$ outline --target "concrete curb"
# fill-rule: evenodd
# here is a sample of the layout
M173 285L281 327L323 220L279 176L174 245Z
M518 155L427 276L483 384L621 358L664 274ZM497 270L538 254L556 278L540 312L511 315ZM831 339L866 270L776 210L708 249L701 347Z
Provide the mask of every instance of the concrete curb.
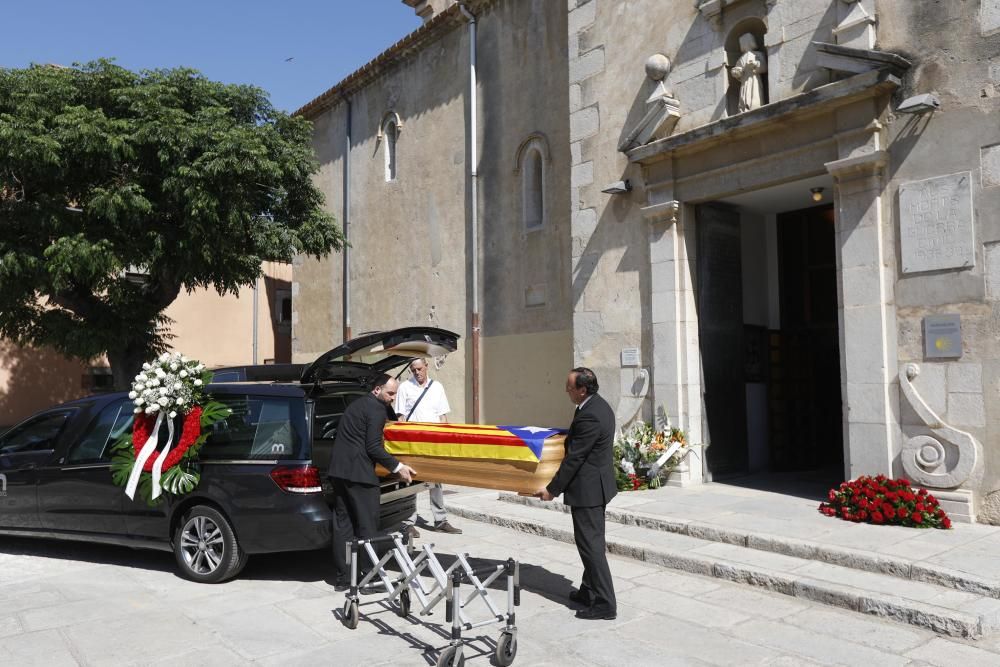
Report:
M1000 599L1000 582L934 564L844 547L833 546L794 538L749 532L690 520L682 520L634 511L608 509L606 519L620 524L676 533L708 541L725 543L854 569L937 585L962 591ZM569 507L557 501L544 502L535 498L499 493L499 501L557 512L569 513Z
M635 541L608 536L607 545L608 553L668 568L762 588L775 592L927 629L946 636L977 639L1000 628L1000 618L992 615L978 615L892 595L875 592L822 580L711 556L655 547ZM463 518L507 528L568 543L573 543L573 531L532 520L495 511L483 511L462 505L461 500L449 499L448 512ZM711 540L687 532L683 534L710 542L724 540ZM726 541L747 548L747 543ZM515 503L534 507L534 503ZM876 570L877 574L892 574ZM633 522L628 525L641 525Z

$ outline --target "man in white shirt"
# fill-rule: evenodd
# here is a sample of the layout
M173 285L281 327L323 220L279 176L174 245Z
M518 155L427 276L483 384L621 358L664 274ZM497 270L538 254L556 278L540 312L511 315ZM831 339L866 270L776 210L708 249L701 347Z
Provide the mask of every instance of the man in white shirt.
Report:
M440 383L428 378L428 365L423 359L417 358L410 363L411 378L400 384L396 397L394 407L400 421L425 422L446 422L450 407L443 387ZM454 527L448 522L444 502L444 494L441 484L432 484L429 493L433 518L433 530L453 534L461 534L462 530ZM414 526L418 518L416 511L409 519L406 531L412 537L418 537L419 533Z

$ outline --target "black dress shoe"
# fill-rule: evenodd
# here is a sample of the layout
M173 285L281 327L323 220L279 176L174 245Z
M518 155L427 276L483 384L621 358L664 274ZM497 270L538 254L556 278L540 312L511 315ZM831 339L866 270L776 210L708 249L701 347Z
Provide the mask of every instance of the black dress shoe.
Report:
M589 607L593 604L593 598L589 592L574 589L569 593L568 598L571 602Z
M615 620L617 616L616 611L612 610L593 607L589 607L588 609L578 611L575 615L577 619L592 620Z
M334 590L337 592L342 592L347 591L350 587L349 581L345 580L337 580L334 585Z

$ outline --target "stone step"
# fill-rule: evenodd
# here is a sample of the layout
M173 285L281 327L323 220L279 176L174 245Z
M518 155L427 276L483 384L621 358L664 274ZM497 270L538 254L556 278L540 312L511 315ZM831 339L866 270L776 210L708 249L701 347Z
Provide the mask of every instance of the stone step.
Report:
M651 530L689 536L708 541L735 545L746 548L832 564L855 570L883 574L916 582L922 582L988 597L1000 599L1000 581L980 576L934 563L870 551L755 531L743 530L694 520L674 518L660 514L651 514L635 510L609 507L606 516L608 521L628 526L637 526ZM557 501L545 502L535 498L500 492L498 500L516 506L524 506L568 515L570 508Z
M978 639L1000 629L1000 600L990 596L946 587L933 583L903 579L886 573L864 571L836 564L653 528L610 522L607 526L607 546L610 553L664 567L763 588L772 591L932 630L942 635ZM573 542L572 522L569 514L518 503L499 503L494 496L450 497L448 504L449 513L468 519L504 527L569 543Z

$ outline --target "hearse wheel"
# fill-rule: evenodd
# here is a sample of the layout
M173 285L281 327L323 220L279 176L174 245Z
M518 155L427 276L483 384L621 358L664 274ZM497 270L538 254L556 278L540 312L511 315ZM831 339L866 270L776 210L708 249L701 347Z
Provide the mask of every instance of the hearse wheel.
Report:
M199 505L190 509L180 521L174 537L174 551L176 560L184 576L189 579L203 583L220 583L237 575L243 568L247 560L247 555L240 547L235 534L227 518L217 510L209 506Z

